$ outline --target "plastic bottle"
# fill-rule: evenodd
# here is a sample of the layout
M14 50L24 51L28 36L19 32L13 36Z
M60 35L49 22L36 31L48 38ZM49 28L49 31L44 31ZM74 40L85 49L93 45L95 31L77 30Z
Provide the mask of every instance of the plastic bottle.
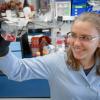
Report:
M62 36L61 32L57 32L56 37L56 51L63 51L65 49L64 38Z
M30 9L29 4L27 0L24 0L23 9L23 13L24 11L25 18L29 19L31 15L31 7Z

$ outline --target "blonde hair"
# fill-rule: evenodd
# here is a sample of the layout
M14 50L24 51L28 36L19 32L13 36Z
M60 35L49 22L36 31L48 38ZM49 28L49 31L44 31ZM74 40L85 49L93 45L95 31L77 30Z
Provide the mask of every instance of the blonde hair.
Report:
M79 16L80 17L75 18L75 19L72 25L76 22L81 21L86 22L84 21L89 22L94 25L94 26L97 30L99 34L100 32L100 14L97 14L92 12L90 13L84 13ZM78 60L74 58L72 51L70 48L70 46L67 51L68 58L67 59L67 64L71 65L70 66L70 68L72 68L74 70L78 71L80 68L80 64ZM100 48L97 48L96 52L95 50L95 56L96 56L100 57ZM97 72L96 70L97 75L100 75L100 65L98 68L97 66Z

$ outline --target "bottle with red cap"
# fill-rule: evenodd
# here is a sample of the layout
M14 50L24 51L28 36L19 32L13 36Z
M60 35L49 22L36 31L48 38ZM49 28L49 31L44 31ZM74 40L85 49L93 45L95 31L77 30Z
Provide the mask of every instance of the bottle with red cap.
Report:
M56 34L56 51L60 51L64 50L65 45L64 44L64 39L60 31L59 30Z

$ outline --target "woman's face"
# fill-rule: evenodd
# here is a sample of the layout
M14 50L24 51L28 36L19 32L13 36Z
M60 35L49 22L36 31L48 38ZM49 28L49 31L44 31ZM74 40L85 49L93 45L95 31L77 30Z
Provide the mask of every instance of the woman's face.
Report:
M69 43L74 57L79 60L81 61L82 60L88 60L92 59L93 56L97 48L98 46L99 48L99 34L95 27L93 27L93 26L90 22L86 22L78 21L80 22L75 22L72 27L71 31L73 34L71 38L69 39Z

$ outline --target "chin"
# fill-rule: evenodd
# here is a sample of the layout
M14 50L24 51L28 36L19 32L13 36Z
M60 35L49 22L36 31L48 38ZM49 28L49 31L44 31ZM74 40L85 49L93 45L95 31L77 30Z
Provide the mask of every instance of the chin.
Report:
M82 60L84 58L82 56L78 55L74 55L74 58L78 60Z

